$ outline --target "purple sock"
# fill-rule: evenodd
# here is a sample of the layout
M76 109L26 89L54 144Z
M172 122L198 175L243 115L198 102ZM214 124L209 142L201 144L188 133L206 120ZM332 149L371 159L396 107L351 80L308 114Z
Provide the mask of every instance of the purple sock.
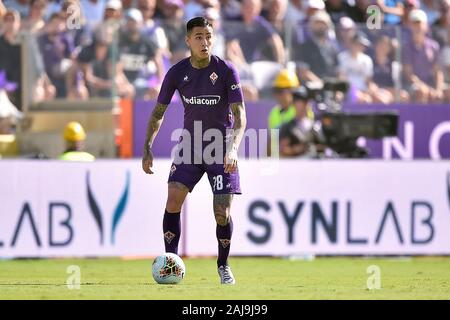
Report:
M180 223L180 212L176 213L168 213L166 209L163 220L163 229L164 237L165 251L168 252L178 254L178 245L180 237L181 230Z
M216 234L218 241L218 258L217 263L218 267L222 266L223 265L228 265L227 259L229 255L231 238L233 230L233 223L231 217L230 218L228 225L222 226L218 224L217 223L216 230Z

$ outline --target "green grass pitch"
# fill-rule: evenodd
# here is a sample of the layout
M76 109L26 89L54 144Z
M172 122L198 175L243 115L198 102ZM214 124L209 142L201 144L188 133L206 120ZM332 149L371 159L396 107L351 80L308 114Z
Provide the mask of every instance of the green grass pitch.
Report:
M184 280L179 285L159 285L154 282L151 275L151 260L91 259L8 260L0 260L0 299L229 299L395 299L450 299L450 257L425 257L398 259L380 258L318 258L312 261L293 260L274 258L247 258L233 257L229 260L237 281L236 286L220 286L214 259L210 258L198 259L185 259L187 272ZM69 275L66 268L71 265L78 265L81 271L81 285L79 290L67 288L66 282ZM379 266L381 273L381 289L367 290L367 280L371 275L367 273L367 268L372 265Z

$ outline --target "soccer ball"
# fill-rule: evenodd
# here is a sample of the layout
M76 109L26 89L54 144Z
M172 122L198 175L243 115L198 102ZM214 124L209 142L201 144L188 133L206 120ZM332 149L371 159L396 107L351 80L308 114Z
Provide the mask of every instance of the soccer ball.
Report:
M152 267L152 274L155 281L160 284L176 284L182 281L184 277L186 270L185 265L182 259L178 255L171 253L164 253L164 254L157 256L154 261Z

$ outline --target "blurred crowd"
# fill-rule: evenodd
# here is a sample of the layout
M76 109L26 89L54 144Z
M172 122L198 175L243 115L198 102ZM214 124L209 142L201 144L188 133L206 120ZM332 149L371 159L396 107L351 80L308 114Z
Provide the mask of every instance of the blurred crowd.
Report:
M322 82L327 78L336 78L348 81L350 85L348 94L351 102L388 104L395 102L435 103L450 102L450 0L188 0L0 0L0 70L5 70L8 80L17 84L16 89L9 92L10 99L21 109L23 96L20 92L24 73L32 81L27 93L34 102L63 98L82 100L98 97L115 96L148 99L155 99L164 75L169 67L189 54L185 41L185 21L200 15L207 17L213 24L216 34L213 53L234 63L240 73L245 97L249 102L273 97L273 81L282 69L287 68L295 72L301 82ZM27 55L23 54L23 40L27 43ZM25 55L27 70L22 72Z

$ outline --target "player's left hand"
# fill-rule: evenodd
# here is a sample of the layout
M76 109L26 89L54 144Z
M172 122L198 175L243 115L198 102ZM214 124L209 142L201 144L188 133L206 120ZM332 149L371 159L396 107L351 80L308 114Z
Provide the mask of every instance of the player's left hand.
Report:
M227 173L232 173L237 170L237 165L238 159L237 150L233 149L227 152L226 153L224 159L224 172Z

